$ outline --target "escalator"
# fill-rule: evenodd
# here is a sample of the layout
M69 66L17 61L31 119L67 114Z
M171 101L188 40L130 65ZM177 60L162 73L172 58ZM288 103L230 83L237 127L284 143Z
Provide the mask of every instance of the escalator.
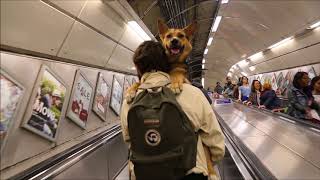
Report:
M125 144L121 135L121 129L119 125L116 125L105 132L101 133L96 136L61 153L51 158L16 175L9 179L30 179L28 180L37 179L101 179L114 179L120 172L127 163L128 152L126 144Z
M320 179L320 174L319 154L320 152L320 133L318 125L284 116L280 114L252 108L236 103L227 105L215 106L214 110L225 136L226 142L226 146L240 173L244 179ZM233 179L228 176L235 172L233 171L227 175L222 174L222 180L226 175L225 179ZM228 161L228 152L224 161ZM234 175L233 177L241 179L241 177ZM225 169L222 164L222 169Z

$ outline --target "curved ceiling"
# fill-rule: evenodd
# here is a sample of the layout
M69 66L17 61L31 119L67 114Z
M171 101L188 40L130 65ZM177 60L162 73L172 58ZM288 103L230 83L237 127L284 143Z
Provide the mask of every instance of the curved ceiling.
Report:
M271 45L285 38L295 34L315 22L320 20L320 1L294 1L290 0L272 1L233 0L229 0L229 3L221 4L218 14L218 16L223 16L216 34L211 34L213 37L213 43L208 48L208 54L205 56L206 62L205 68L210 69L205 75L205 85L208 86L213 87L217 81L224 81L225 78L231 66L244 59L262 50L266 49ZM278 70L276 64L272 64L271 70ZM262 68L258 71L263 72L266 70Z
M215 15L217 11L218 5L218 1L212 0L145 0L128 0L131 6L139 17L143 20L144 23L157 38L158 32L157 23L157 19L161 18L167 23L169 27L174 28L182 28L188 25L193 21L197 21L198 25L198 28L192 42L193 50L188 60L189 68L189 79L199 81L200 83L202 76L203 78L204 70L202 67L203 52L207 44L208 37L213 21Z

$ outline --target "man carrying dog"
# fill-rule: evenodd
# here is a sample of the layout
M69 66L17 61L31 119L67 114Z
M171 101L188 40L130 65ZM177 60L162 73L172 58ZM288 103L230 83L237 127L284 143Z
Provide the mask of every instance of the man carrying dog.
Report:
M211 159L215 164L223 158L225 151L224 142L224 138L212 108L203 94L199 89L189 84L183 84L183 91L178 95L174 95L168 87L170 84L170 77L167 73L171 70L167 56L163 47L160 43L152 41L146 41L139 46L135 52L133 59L141 83L138 89L137 94L131 104L124 100L120 116L123 136L124 140L129 143L130 153L130 160L129 165L133 161L134 167L130 166L131 173L135 173L137 180L151 179L194 180L208 180L208 174L207 161L205 153L204 146L208 147Z

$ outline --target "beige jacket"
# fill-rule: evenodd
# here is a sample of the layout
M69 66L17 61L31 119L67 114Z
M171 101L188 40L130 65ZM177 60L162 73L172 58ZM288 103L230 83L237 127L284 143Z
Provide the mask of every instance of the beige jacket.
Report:
M208 171L206 159L203 144L210 149L211 158L214 163L215 164L224 157L225 150L224 141L224 137L212 108L203 94L201 90L189 84L183 84L183 90L180 94L176 96L178 102L192 123L195 128L195 131L199 132L199 138L197 148L197 153L196 166L187 173L201 173L208 176ZM161 72L155 72L151 73L145 73L141 79L141 83L145 86L150 87L154 87L158 84L162 84L164 81L168 81L170 78L168 74ZM122 106L121 117L121 121L122 131L123 137L126 142L130 142L127 123L127 114L130 106L125 100Z

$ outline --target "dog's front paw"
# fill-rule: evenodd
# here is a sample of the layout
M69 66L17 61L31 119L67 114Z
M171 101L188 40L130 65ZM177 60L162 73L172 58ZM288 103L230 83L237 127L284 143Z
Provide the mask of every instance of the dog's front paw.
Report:
M173 75L172 77L171 75L171 85L169 86L172 91L176 94L178 94L182 92L183 88L184 76L177 75Z
M126 102L129 104L133 101L136 95L138 87L140 86L140 83L134 83L132 86L127 89L125 97L126 98Z

